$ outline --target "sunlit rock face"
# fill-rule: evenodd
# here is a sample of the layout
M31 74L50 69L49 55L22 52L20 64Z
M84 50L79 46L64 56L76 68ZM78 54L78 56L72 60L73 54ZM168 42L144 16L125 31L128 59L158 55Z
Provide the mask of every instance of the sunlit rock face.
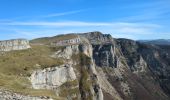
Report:
M0 41L0 51L8 51L17 50L21 50L30 48L29 41L24 39L17 39L13 40L10 40Z
M73 69L70 65L62 65L64 66L59 66L51 68L47 68L42 70L37 70L32 73L31 78L31 82L34 89L51 89L56 88L60 86L66 82L68 81L72 81L76 79L76 77L75 73Z
M69 39L57 41L51 43L52 46L66 46L76 44L80 44L81 42L80 38L78 36L77 38Z
M96 32L91 32L87 33L79 34L82 38L83 37L87 38L90 42L90 43L95 44L108 43L115 41L114 40L110 34L102 34L101 32L95 31Z
M63 50L60 50L56 52L54 53L56 54L50 55L55 58L59 57L57 58L71 59L72 55L74 54L78 54L79 52L79 45L70 45L66 46Z

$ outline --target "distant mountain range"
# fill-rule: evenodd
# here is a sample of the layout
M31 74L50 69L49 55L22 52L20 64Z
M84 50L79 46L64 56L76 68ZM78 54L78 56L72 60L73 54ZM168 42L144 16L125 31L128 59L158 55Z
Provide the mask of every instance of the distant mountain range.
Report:
M158 39L154 40L138 40L139 42L147 44L151 44L162 45L170 45L170 39Z

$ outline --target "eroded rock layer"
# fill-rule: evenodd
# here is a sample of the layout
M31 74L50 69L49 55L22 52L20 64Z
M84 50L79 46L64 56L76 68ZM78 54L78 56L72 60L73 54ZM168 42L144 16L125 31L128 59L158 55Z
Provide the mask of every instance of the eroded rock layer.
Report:
M17 50L21 50L30 48L29 41L24 39L16 39L12 40L0 41L0 51L8 51Z

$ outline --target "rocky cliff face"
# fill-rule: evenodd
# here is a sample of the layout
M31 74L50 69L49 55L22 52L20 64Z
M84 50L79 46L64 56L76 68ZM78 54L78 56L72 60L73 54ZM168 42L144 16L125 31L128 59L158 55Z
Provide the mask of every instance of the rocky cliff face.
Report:
M98 44L105 43L109 43L113 41L113 39L110 34L102 34L101 32L95 31L97 32L92 32L80 34L78 34L82 37L84 37L89 40L91 44Z
M46 38L49 45L46 45L51 49L53 49L53 51L49 53L48 57L52 59L59 59L63 61L63 64L46 68L37 68L32 71L29 77L31 84L32 89L38 90L41 89L51 90L54 91L56 96L68 100L170 100L170 63L170 54L168 46L160 46L143 44L132 40L124 39L115 39L110 36L112 35L104 34L97 32L90 32L88 33L77 34L81 42L82 43L68 44L63 46L59 45L51 45L48 41L55 41L59 38L61 41L61 36L53 38ZM41 43L33 41L36 45ZM38 40L41 41L41 39Z
M41 70L37 70L34 72L32 74L30 79L33 87L35 89L54 89L61 86L63 84L67 82L68 81L72 81L76 80L76 76L74 71L72 67L69 65L62 65L64 66L59 66L52 68L48 68Z
M14 39L16 40L12 40L0 41L0 51L8 51L17 50L21 50L30 48L29 41L24 39Z

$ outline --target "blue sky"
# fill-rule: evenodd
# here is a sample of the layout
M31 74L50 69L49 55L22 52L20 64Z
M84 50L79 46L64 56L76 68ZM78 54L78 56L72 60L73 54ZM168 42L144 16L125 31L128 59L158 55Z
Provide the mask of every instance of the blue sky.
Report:
M100 31L107 34L111 34L113 37L118 38L141 39L170 39L170 0L0 0L0 40L3 40L17 38L24 38L31 39L39 37L49 36L53 36L58 34L73 33L85 32L94 31Z

